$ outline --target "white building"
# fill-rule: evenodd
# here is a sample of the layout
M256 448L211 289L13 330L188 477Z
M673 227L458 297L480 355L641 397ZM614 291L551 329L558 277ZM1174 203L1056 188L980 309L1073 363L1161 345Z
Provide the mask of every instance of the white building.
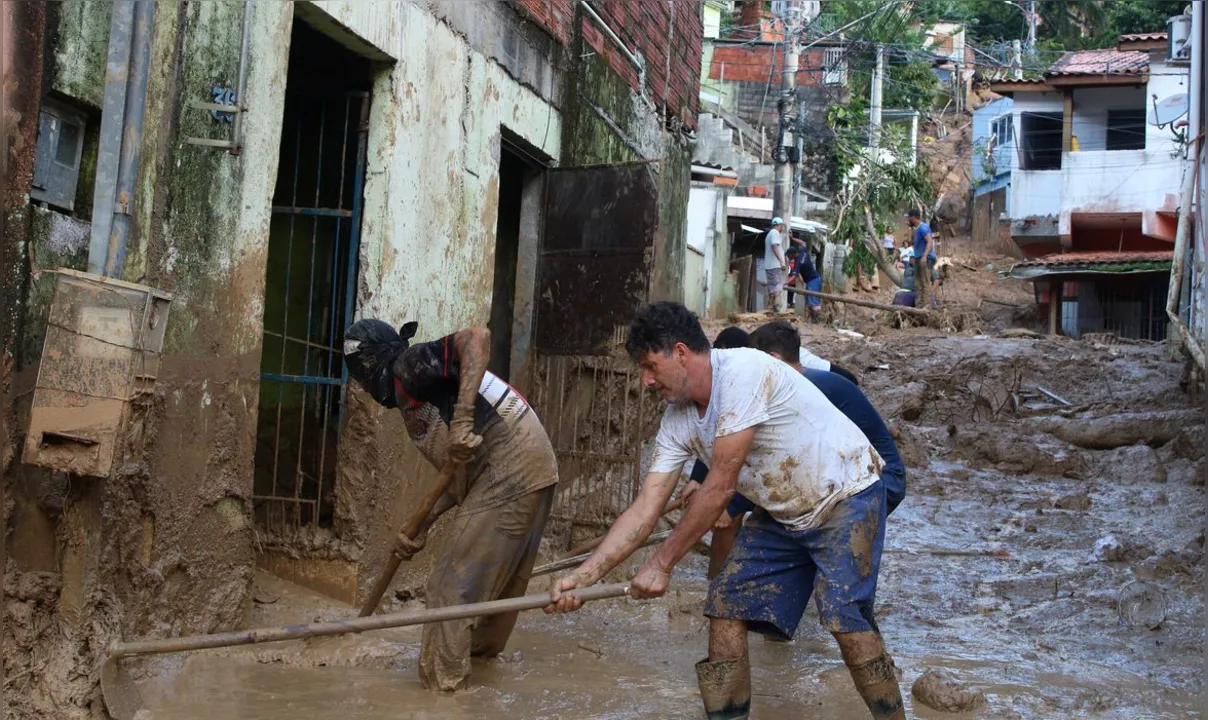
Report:
M1011 173L1007 213L1012 223L1012 235L1026 256L1037 256L1064 250L1169 250L1173 241L1185 143L1177 128L1153 124L1154 105L1189 92L1189 68L1166 63L1167 46L1165 33L1123 36L1117 49L1065 53L1040 79L998 82L991 86L996 93L1013 97L1005 140Z
M1027 260L1018 274L1037 281L1038 301L1049 306L1051 327L1074 335L1105 330L1157 340L1165 336L1164 299L1177 222L1180 189L1186 166L1187 129L1171 119L1169 109L1185 102L1190 83L1188 65L1169 62L1166 33L1121 36L1117 48L1066 53L1039 78L994 82L991 89L1014 100L1002 117L990 120L996 144L992 155L1009 163L1006 209L1011 235ZM1062 302L1049 303L1051 292Z

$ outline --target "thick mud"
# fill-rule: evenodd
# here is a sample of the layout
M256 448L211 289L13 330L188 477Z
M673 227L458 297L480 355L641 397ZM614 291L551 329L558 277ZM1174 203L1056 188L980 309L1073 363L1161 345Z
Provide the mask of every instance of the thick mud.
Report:
M1182 386L1183 367L1157 346L980 336L939 336L928 330L893 331L864 339L810 325L804 335L815 352L853 369L900 439L909 469L907 500L889 520L878 597L879 624L899 670L910 717L1058 718L1198 718L1203 646L1204 417ZM670 595L657 601L602 601L570 616L523 615L504 658L477 664L470 691L442 696L421 689L417 678L418 628L313 642L198 653L143 661L148 718L468 718L487 717L564 718L701 717L693 666L706 653L705 558L694 554L676 571ZM753 717L857 718L867 716L834 644L811 607L792 642L778 645L752 635ZM256 578L256 626L355 615L355 611L262 574ZM910 687L929 670L939 670L961 688L985 695L985 705L973 714L944 714L913 699Z

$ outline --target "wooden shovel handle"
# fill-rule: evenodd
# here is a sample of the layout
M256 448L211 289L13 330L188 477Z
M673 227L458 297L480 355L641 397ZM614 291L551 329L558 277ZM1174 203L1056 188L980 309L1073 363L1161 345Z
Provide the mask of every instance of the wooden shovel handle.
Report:
M395 547L388 558L386 566L368 595L359 613L359 617L368 617L375 612L382 598L392 582L403 560L399 543L402 539L413 540L423 531L427 530L426 523L428 516L437 503L451 485L456 474L457 464L449 461L443 469L440 477L431 490L424 498L419 509L408 521L400 531Z
M113 659L138 655L157 654L345 634L537 609L549 604L549 593L539 593L520 597L377 616L303 625L253 629L206 635L112 643L108 649L108 658ZM628 584L612 584L576 589L569 592L584 602L588 601L622 597L628 594Z

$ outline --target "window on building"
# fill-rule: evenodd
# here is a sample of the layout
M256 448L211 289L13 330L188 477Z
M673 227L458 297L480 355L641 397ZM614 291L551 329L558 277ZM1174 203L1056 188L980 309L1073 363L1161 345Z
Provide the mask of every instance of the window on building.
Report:
M1008 114L991 121L990 134L995 147L1001 147L1006 145L1012 141L1013 137L1013 131L1012 116Z
M86 118L82 113L65 104L48 99L44 103L40 114L34 173L30 193L31 198L70 212L74 205L86 127Z
M1109 110L1107 116L1107 125L1106 150L1137 150L1145 148L1146 125L1146 111L1143 107L1138 109L1123 109Z
M1061 168L1063 123L1063 116L1061 112L1022 112L1020 116L1020 168L1024 170L1055 170Z
M825 85L842 85L846 83L847 69L843 48L828 48L824 50L823 61L824 76L823 81Z

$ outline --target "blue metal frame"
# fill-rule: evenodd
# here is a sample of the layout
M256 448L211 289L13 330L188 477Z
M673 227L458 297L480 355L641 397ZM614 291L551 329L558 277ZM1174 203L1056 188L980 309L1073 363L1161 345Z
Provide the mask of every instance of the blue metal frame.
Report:
M299 181L302 165L302 121L298 125L294 140L293 186L288 204L272 206L273 215L289 216L289 236L285 259L284 302L281 333L265 329L265 335L280 338L282 345L277 372L260 372L261 381L278 383L271 492L254 495L254 500L293 509L293 524L302 525L302 507L311 507L311 522L317 524L324 502L324 477L329 469L327 447L334 430L337 444L344 417L348 373L340 355L338 339L353 319L358 275L358 260L367 151L369 92L348 92L343 94L343 121L339 139L339 179L335 207L319 207L331 190L332 179L324 177L324 159L335 160L324 152L335 150L323 140L328 133L328 107L340 101L332 96L317 102L318 140L314 170L313 207L299 207ZM295 234L298 220L311 223L310 254L306 330L292 338L289 329L294 244L303 240ZM287 464L294 465L293 488L289 487L288 474L282 481L287 487L279 487L282 445L282 413L285 385L301 385L296 457L284 459ZM330 294L317 300L326 307L315 308L316 259L330 262ZM351 208L344 208L346 190L350 128L356 132ZM302 374L286 373L287 344L292 343L304 346ZM320 239L330 230L320 231L320 219L335 219L328 258L318 258ZM324 354L314 375L310 366L311 354L316 350ZM320 334L324 323L328 326L327 339L312 337L317 319ZM302 487L308 479L318 486L312 498L309 486L303 498ZM318 465L313 455L306 459L303 447L313 452L318 443ZM312 386L319 396L308 403L307 397ZM349 232L347 247L343 243L344 232ZM333 407L336 414L334 428L331 416ZM343 298L339 292L342 279L344 287ZM338 388L338 400L331 395Z

